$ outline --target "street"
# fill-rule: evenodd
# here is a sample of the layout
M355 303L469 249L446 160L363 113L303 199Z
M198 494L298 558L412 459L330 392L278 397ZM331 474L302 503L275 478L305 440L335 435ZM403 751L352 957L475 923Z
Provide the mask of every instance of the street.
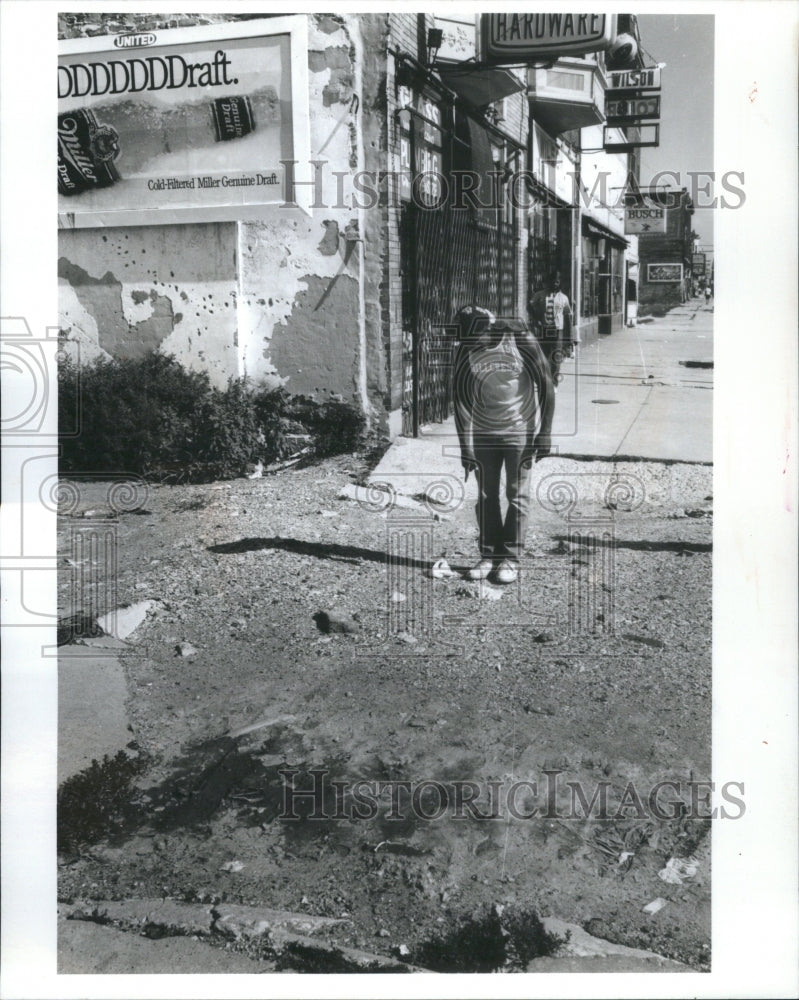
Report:
M397 439L374 468L364 458L345 456L260 478L193 486L151 486L143 508L117 518L118 570L112 589L101 573L76 592L66 571L58 589L64 618L96 606L105 586L131 629L63 646L59 670L59 779L62 789L59 875L61 972L156 971L163 941L143 942L131 932L149 920L155 937L178 936L192 969L241 971L433 968L477 972L462 946L465 920L478 945L498 920L516 928L541 920L538 951L517 948L507 968L536 970L708 969L710 950L710 821L696 805L711 769L712 307L695 299L665 315L590 343L565 365L557 397L553 455L534 466L532 520L518 584L505 588L464 579L476 556L475 483L464 483L452 422L425 427L420 439ZM78 509L59 519L59 562L74 559L73 534L88 522ZM103 483L93 484L88 521L106 518ZM126 748L130 765L89 766ZM252 930L263 908L283 913L262 931ZM84 806L113 790L106 809ZM600 816L587 805L595 795L608 806ZM159 919L164 900L181 905Z

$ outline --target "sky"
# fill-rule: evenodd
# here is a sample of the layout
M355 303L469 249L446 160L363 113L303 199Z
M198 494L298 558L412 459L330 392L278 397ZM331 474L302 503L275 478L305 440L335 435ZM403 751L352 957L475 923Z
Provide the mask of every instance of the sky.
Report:
M641 149L641 182L643 187L658 171L667 170L681 173L681 184L668 176L663 182L691 190L691 179L686 176L689 171L713 171L714 85L714 17L710 15L639 15L638 20L642 45L655 63L666 63L662 77L660 147ZM713 246L713 211L709 208L697 207L692 220L693 229L700 235L700 245ZM699 179L700 187L707 187L708 179Z

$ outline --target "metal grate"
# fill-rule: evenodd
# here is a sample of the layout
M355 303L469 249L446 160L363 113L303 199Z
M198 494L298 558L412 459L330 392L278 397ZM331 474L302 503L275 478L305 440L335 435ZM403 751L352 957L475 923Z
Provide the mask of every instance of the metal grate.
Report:
M401 221L404 331L409 332L404 362L403 434L417 436L420 424L444 421L452 413L451 367L457 332L450 325L457 310L468 304L479 305L501 315L514 315L516 299L516 240L512 223L502 221L492 224L486 220L486 213L444 205L430 209L408 202L403 205Z

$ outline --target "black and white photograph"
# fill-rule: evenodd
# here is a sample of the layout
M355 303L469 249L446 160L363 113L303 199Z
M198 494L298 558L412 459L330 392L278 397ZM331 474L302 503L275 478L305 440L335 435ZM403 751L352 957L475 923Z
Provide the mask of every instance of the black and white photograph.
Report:
M797 601L796 68L799 10L794 3L639 4L633 13L534 4L505 13L469 4L352 4L349 13L198 3L190 11L4 1L2 133L3 620L4 997L405 995L407 974L436 996L796 996L797 983L796 734Z

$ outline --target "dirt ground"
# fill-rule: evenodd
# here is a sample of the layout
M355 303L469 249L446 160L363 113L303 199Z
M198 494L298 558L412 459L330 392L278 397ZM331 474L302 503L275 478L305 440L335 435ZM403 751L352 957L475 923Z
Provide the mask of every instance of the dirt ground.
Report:
M61 809L60 899L225 901L349 919L335 930L336 942L380 954L420 958L463 917L495 904L510 904L580 925L596 937L652 951L706 971L710 962L710 822L691 815L689 783L710 778L712 469L693 465L580 463L548 458L535 473L635 474L646 486L642 505L605 504L602 489L579 510L579 525L553 510L534 510L520 585L503 588L428 576L431 560L444 556L456 571L475 562L476 528L470 506L432 516L421 508L392 511L340 497L341 489L365 476L364 460L345 456L259 478L196 486L152 486L141 510L118 516L118 606L153 598L160 606L129 639L134 651L125 657L132 755L141 770L93 827L80 810ZM574 782L589 799L598 787L608 790L612 818L573 816ZM60 585L62 616L96 606L97 594L74 593L66 573ZM287 767L297 788L324 788L323 799L294 798L297 820L283 818ZM657 876L671 857L696 859L695 875L676 885ZM483 819L452 797L472 781L481 815L491 815L490 788L499 789L497 817ZM659 800L672 803L665 818L637 806L662 779L676 782ZM94 517L103 518L104 484L81 485ZM59 556L70 558L69 529L84 510L59 519ZM666 902L656 914L643 911L657 897ZM514 786L514 809L501 798Z

